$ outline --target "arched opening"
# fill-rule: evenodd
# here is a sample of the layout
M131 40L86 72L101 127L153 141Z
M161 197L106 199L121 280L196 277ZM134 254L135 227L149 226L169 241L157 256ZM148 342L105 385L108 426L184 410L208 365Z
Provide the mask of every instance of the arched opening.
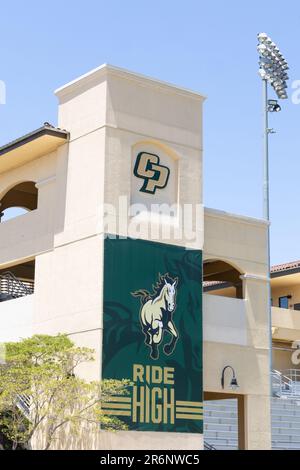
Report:
M4 196L0 202L0 220L2 222L21 215L29 211L37 210L38 200L38 190L34 182L22 182L9 190Z
M243 282L241 278L242 273L230 264L221 260L214 260L210 261L204 261L203 270L203 292L207 294L216 295L234 298L243 299L244 297L243 286Z

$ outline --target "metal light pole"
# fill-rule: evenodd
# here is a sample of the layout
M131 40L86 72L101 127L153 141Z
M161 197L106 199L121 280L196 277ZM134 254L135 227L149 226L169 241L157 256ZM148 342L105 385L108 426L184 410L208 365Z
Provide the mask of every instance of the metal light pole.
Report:
M268 99L268 83L266 79L262 79L263 89L263 126L264 132L263 141L264 139L263 146L264 146L263 151L263 215L264 219L268 221L270 220L269 199L269 132Z
M269 112L277 112L281 110L277 100L268 100L268 83L272 86L277 95L278 99L287 99L288 97L286 90L288 77L287 72L289 68L287 62L274 42L264 32L257 35L259 43L257 48L259 55L259 74L262 78L263 94L263 215L264 219L270 223L269 185L269 134L275 132L269 128ZM268 294L269 325L270 345L270 373L272 370L272 327L271 304L271 289L270 282L268 282L269 289ZM270 252L270 224L268 227L267 245L268 259L268 268L269 278L271 273Z

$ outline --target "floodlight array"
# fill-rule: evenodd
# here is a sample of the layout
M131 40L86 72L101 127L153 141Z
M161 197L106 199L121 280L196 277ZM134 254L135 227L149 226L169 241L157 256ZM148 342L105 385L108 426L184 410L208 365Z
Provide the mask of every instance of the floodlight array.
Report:
M259 55L259 73L262 79L269 82L275 91L279 99L288 99L287 90L287 82L289 78L287 71L289 67L287 62L277 46L266 33L261 33L257 35L259 43L257 47Z

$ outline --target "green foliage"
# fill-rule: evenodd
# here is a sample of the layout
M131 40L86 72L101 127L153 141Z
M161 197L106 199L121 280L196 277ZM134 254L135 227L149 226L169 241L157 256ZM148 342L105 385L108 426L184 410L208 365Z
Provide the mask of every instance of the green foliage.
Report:
M100 403L108 401L112 395L127 395L129 382L112 380L88 382L78 377L75 373L80 365L94 360L94 350L76 347L72 341L65 335L61 335L54 337L43 335L37 335L16 343L7 343L6 348L6 363L0 366L0 427L3 434L14 443L12 447L16 448L20 445L28 445L33 438L36 442L42 442L38 448L49 449L51 445L58 437L59 432L64 426L68 426L68 435L80 436L85 424L101 424L110 430L126 430L125 424L116 418L104 415L100 408ZM30 399L29 413L24 413L24 409L21 405L26 399Z

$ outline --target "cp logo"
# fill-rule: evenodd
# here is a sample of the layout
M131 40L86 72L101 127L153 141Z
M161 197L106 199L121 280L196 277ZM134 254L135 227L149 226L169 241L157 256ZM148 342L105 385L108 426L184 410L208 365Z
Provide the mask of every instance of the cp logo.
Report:
M167 186L170 175L170 171L167 167L160 165L160 158L156 155L150 153L144 152L140 152L137 158L134 170L134 175L139 178L144 179L144 183L140 191L146 193L155 194L157 188L163 189Z

